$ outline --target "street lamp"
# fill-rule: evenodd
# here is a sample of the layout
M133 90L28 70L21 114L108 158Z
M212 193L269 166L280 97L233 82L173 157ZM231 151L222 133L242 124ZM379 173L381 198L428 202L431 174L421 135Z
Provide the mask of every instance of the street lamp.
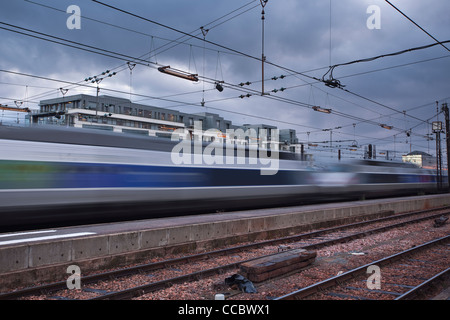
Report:
M380 124L381 127L385 129L392 130L393 128L393 126L391 126L384 124Z
M165 66L163 67L159 67L158 70L159 71L162 73L168 74L174 76L184 79L189 80L194 82L198 82L199 81L198 76L198 74L194 74L186 73L187 72L171 69L171 67L169 66Z
M332 110L330 109L320 108L322 107L317 106L313 106L312 109L319 112L330 114Z

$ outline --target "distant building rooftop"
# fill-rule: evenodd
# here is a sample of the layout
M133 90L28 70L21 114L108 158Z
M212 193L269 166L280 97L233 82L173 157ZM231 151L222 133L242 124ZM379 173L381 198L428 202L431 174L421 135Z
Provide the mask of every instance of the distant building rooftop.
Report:
M435 169L436 167L436 158L429 154L425 152L419 151L414 151L402 156L402 161L405 162L409 162L423 168Z
M421 151L413 151L409 153L408 152L407 156L419 155L428 157L432 157L433 156L425 152Z

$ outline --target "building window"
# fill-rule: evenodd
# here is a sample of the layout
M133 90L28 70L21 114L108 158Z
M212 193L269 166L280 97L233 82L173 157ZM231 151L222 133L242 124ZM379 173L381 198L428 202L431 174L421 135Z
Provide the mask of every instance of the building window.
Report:
M104 106L104 110L105 112L109 112L114 113L114 105L110 104L105 104Z

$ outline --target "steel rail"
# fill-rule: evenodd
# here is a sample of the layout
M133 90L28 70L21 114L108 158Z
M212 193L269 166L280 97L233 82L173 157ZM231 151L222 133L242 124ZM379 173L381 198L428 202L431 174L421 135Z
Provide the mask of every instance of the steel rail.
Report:
M336 276L327 279L301 289L276 298L273 300L296 300L301 299L318 292L337 285L354 278L366 272L368 267L372 265L384 266L396 261L406 256L427 248L433 246L450 241L450 236L446 236L441 238L433 240L421 245L415 247L369 263Z
M182 283L186 281L190 281L209 276L219 274L226 270L237 268L240 264L257 259L258 258L252 258L247 260L196 272L178 277L160 281L156 283L152 283L145 285L116 292L109 293L104 295L92 298L91 300L123 299L133 298L142 294L154 291L163 288L169 287L176 283ZM337 243L343 243L375 233L383 232L384 231L411 223L415 223L434 218L442 215L442 213L432 216L424 217L395 224L362 232L348 236L330 240L326 240L319 243L301 247L304 249L311 250ZM267 256L275 255L276 253Z
M397 297L393 300L411 300L438 282L445 278L448 278L450 275L450 268L447 268L447 269L437 274L431 278L425 281L419 285L406 292L400 296Z

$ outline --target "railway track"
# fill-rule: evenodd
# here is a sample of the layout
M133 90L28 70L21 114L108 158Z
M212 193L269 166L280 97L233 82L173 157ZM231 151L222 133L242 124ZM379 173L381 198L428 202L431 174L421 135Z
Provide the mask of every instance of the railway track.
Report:
M440 208L426 211L408 213L379 219L319 230L308 233L239 246L151 263L89 276L84 276L80 279L82 284L82 290L68 290L66 281L36 287L23 289L8 293L0 294L0 299L22 299L32 296L31 298L50 299L130 299L144 295L148 293L167 289L177 284L200 280L217 275L223 276L228 272L236 271L241 263L269 254L276 254L280 245L293 249L301 247L310 250L316 250L339 243L343 243L410 224L433 219L450 213L448 209L444 211ZM221 261L227 259L227 264Z
M432 266L438 261L448 257L450 249L448 245L450 241L450 236L446 236L395 254L369 263L336 276L327 279L275 299L276 300L298 300L309 297L316 294L318 299L329 299L333 298L359 300L380 299L386 300L393 297L397 300L409 299L427 284L436 279L449 273L449 268L434 275ZM367 276L367 270L375 269L381 270L378 280L374 279L374 282L370 282ZM381 290L382 287L389 287L389 290Z

